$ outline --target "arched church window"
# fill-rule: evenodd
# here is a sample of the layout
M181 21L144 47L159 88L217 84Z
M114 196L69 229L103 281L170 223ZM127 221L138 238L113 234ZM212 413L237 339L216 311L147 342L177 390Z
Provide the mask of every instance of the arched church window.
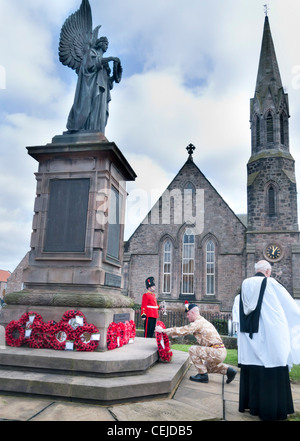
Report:
M185 216L184 219L185 220L189 219L189 217L195 217L196 213L196 189L194 185L190 182L189 182L185 185L184 190L184 195L183 199L184 205L184 211L183 211Z
M288 120L287 113L286 115L285 111L282 111L280 115L280 141L281 145L287 147L288 149L289 139L289 135Z
M280 134L281 144L284 145L285 143L285 120L283 114L284 113L281 113L280 118Z
M267 141L267 143L273 143L274 141L274 132L273 121L273 117L270 111L267 116L266 123Z
M215 293L215 246L214 242L211 240L207 242L206 249L206 294L209 295L214 295Z
M258 115L256 117L256 123L255 121L256 127L256 147L259 147L260 145L260 119Z
M163 256L163 281L162 292L165 294L170 294L171 292L171 288L172 266L172 244L170 240L167 240L164 245Z
M276 193L275 189L273 185L271 185L268 190L268 212L269 216L274 216L276 213Z
M183 236L182 259L182 294L194 294L194 278L195 256L195 237L194 232L192 228L187 228Z

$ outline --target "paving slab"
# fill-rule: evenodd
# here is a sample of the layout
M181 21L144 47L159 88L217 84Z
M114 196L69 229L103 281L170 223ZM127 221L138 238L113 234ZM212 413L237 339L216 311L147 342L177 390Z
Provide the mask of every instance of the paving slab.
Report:
M173 397L174 401L179 401L177 402L188 404L194 408L194 412L200 420L209 419L214 419L219 420L223 418L222 382L222 376L215 374L209 374L209 383L202 384L189 380L189 377L197 373L196 369L192 366L189 371L185 376Z
M64 421L68 422L87 421L115 421L115 419L107 408L95 405L91 405L72 403L67 403L57 402L59 403L54 403L42 412L32 418L31 417L31 421L55 421L60 422Z
M246 411L242 413L238 411L238 403L237 403L233 401L226 401L226 405L225 406L226 410L225 417L226 421L255 421L262 421L258 416L254 416L250 415L249 411Z
M0 421L6 420L23 421L27 421L35 415L41 412L53 403L53 401L40 399L34 399L19 397L2 395L0 398Z
M204 419L210 419L211 417L210 412L199 412L199 409L194 406L170 399L171 400L163 400L159 401L157 400L149 402L138 403L112 407L110 410L117 421L200 421Z

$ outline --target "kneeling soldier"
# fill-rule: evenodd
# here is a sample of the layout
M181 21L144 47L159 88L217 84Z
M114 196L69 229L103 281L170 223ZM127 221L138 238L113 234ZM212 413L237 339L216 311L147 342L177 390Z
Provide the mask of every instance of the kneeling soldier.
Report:
M227 376L227 383L230 383L234 379L237 372L236 370L223 363L227 353L226 349L219 334L213 325L201 316L197 304L191 304L187 306L187 317L190 323L189 325L164 329L158 326L154 329L158 332L165 332L168 336L175 337L189 335L194 335L199 345L191 346L189 349L189 355L198 372L195 376L191 376L189 380L205 383L209 382L208 373L218 373Z

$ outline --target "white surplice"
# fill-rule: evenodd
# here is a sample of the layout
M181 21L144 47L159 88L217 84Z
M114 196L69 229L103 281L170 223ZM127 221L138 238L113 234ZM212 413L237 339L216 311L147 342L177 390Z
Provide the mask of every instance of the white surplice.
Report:
M251 339L248 333L241 333L238 326L238 362L243 365L256 365L263 366L267 368L283 366L289 366L290 369L293 364L300 364L300 309L294 300L285 288L274 279L269 276L263 299L259 321L259 326L258 333L253 333L253 338ZM241 292L245 314L249 314L256 307L263 277L255 276L244 280ZM239 321L239 295L235 300L234 310L233 310L235 321Z

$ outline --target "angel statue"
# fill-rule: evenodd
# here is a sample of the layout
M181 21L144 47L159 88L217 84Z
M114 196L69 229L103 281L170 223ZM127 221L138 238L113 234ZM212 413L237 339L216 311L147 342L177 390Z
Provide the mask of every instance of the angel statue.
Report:
M69 132L88 131L95 131L104 133L109 114L109 103L111 99L110 91L113 87L113 82L120 83L122 75L122 67L119 58L113 57L104 58L104 54L108 48L108 39L105 37L98 38L98 32L101 26L97 26L93 31L92 22L92 14L89 0L83 0L80 9L68 17L61 30L59 46L59 58L62 64L76 70L78 77L74 101L67 122L67 128ZM113 72L112 72L108 62L113 62Z

